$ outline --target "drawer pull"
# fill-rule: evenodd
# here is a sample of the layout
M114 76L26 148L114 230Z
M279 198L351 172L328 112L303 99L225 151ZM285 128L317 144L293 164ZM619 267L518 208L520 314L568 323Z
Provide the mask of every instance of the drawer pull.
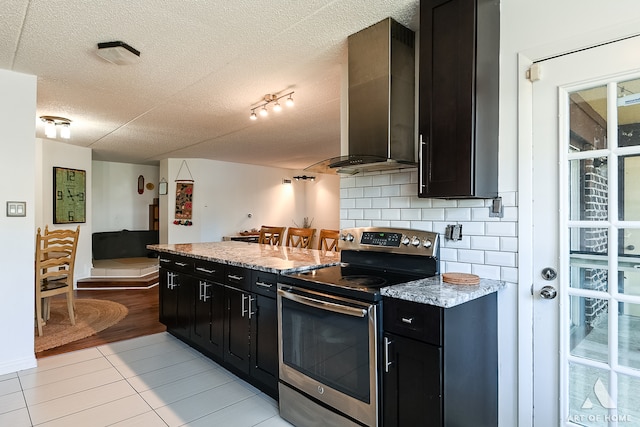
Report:
M196 267L196 270L201 272L210 273L214 273L217 271L215 270L211 270L201 267Z
M269 288L273 287L273 284L270 284L262 282L256 282L256 285L262 287L267 288Z
M407 324L411 324L413 323L413 319L412 317L408 318L406 317L402 317L401 320L402 322Z
M171 261L169 259L161 258L160 257L160 261L163 262L167 263Z
M177 262L175 262L175 264L181 267L183 267L187 265L187 263Z
M242 276L232 275L228 275L228 279L234 280L236 281L240 281L244 279L244 277Z

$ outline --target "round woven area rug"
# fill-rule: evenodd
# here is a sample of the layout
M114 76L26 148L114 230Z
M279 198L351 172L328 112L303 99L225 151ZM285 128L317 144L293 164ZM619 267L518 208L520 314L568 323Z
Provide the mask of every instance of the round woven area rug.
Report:
M91 299L75 299L75 308L76 320L75 325L71 325L67 310L66 299L53 299L50 303L50 318L43 327L43 336L38 336L36 327L35 348L36 353L53 348L93 335L118 323L128 314L128 309L123 305L114 301Z

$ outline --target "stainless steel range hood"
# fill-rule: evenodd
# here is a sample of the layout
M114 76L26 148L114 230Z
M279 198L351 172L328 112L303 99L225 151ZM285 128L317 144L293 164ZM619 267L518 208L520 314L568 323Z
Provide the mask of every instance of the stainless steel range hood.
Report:
M389 17L380 22L348 37L349 103L349 155L325 160L309 167L305 170L322 173L342 173L353 174L365 171L376 171L412 167L417 167L415 159L415 65L414 32Z

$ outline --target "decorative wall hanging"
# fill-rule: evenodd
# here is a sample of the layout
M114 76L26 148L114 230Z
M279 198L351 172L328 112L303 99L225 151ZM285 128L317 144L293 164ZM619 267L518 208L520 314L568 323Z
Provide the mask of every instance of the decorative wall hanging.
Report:
M159 183L158 187L158 191L159 195L166 195L168 192L168 184L164 177L163 177Z
M139 175L137 185L138 189L137 187L138 194L143 194L144 192L144 179L143 175Z
M183 160L176 177L176 188L175 211L175 219L174 224L179 225L192 226L192 213L193 191L194 181L189 168L185 160ZM188 172L190 179L179 179L183 166L185 166Z
M86 171L53 166L53 224L86 223Z

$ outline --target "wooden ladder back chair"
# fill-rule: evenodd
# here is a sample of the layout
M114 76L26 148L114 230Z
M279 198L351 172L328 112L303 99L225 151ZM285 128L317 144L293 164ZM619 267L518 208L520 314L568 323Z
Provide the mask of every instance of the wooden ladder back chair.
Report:
M49 298L56 295L64 294L66 297L70 323L75 326L73 285L74 269L78 239L80 229L79 225L75 230L50 230L46 226L43 234L38 227L36 238L35 272L36 319L39 337L43 334L42 328L49 316Z
M292 247L309 248L312 239L316 229L312 228L294 228L290 227L287 233L287 237L286 246Z
M262 226L260 230L259 238L257 242L263 244L276 245L282 245L283 238L286 227L266 226Z
M321 229L319 234L318 245L318 249L326 251L339 251L338 243L339 237L339 230Z

